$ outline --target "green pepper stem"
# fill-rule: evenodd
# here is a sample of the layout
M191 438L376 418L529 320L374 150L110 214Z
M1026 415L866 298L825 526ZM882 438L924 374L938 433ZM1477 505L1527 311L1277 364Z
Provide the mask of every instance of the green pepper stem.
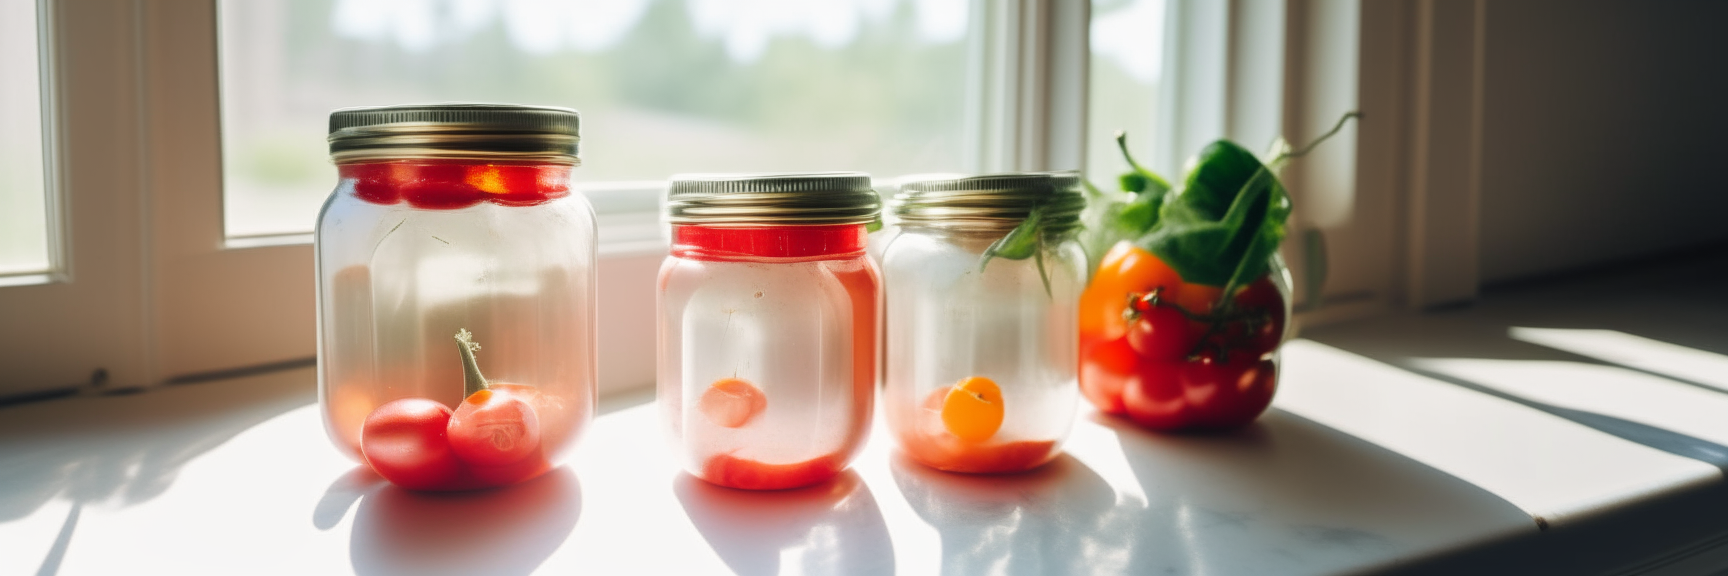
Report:
M479 369L474 353L481 348L480 344L473 341L471 333L463 328L454 336L458 343L464 370L464 399L479 391L488 389L489 384Z

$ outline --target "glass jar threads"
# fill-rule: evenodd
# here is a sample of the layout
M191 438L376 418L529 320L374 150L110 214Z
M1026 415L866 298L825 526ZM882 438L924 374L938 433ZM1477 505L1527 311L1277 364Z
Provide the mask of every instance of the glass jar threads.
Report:
M343 109L331 114L329 142L341 179L321 211L316 231L319 391L327 431L339 450L364 461L388 480L410 489L457 490L509 484L537 476L561 461L593 414L596 394L595 304L596 226L588 201L570 190L570 173L578 164L579 116L570 109L499 105L452 104Z
M871 422L876 368L878 273L866 254L866 225L877 217L880 204L867 175L859 173L798 173L790 174L674 176L669 186L667 206L673 246L659 273L658 402L677 457L686 471L711 483L742 489L784 489L816 484L841 473L863 445Z
M1076 172L1000 174L903 182L893 203L900 230L884 252L885 303L885 379L883 400L888 423L902 450L915 461L943 470L977 473L1015 472L1036 467L1056 458L1072 424L1077 398L1077 303L1086 280L1085 255L1075 239L1084 202Z

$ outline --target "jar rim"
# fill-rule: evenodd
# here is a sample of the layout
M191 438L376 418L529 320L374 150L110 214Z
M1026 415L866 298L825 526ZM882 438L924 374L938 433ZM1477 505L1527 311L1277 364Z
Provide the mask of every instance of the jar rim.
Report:
M1080 228L1079 217L1087 202L1080 192L1080 177L1077 171L997 173L955 177L944 175L902 181L892 203L892 211L899 225L986 230L1010 229L1019 225L1035 210L1041 210L1041 228L1048 233L1066 232Z
M579 165L580 114L571 108L481 103L442 103L345 108L333 111L330 116L328 142L332 161L337 164L416 159L499 161Z
M860 172L789 172L785 173L722 173L673 175L668 184L666 210L667 220L674 225L732 226L736 227L763 226L867 224L880 216L881 203L868 174Z

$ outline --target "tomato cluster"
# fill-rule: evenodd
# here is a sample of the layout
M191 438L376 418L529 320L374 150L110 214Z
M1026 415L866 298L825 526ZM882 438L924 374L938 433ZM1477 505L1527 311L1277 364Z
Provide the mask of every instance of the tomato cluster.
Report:
M477 164L465 160L458 162L439 162L433 161L350 164L340 166L341 178L354 180L354 194L360 199L377 204L394 204L405 201L413 207L425 209L458 209L485 202L509 206L533 205L570 195L569 178L572 166L544 164Z
M494 384L471 395L453 411L443 404L427 398L403 398L382 405L369 415L362 426L362 455L373 470L391 482L406 489L435 491L472 489L514 484L537 476L551 468L542 450L541 427L535 408L540 393L533 387L509 384Z
M391 483L412 490L463 490L508 485L536 477L551 468L542 445L542 424L539 409L548 400L537 388L525 385L488 382L480 371L473 353L480 348L465 328L456 334L464 368L465 398L454 411L438 401L425 398L402 398L381 405L368 415L361 427L361 455L372 469Z
M1271 357L1282 340L1286 319L1285 297L1267 275L1259 278L1224 301L1219 287L1184 283L1178 273L1150 252L1123 241L1107 254L1081 299L1081 391L1103 412L1125 415L1145 427L1161 430L1216 429L1239 427L1252 421L1269 406L1276 387L1277 367Z

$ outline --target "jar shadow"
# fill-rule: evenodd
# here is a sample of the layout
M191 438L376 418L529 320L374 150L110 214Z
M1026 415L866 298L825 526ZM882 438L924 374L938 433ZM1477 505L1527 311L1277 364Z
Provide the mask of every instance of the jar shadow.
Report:
M505 488L459 493L418 493L385 484L363 466L337 479L314 510L314 523L322 529L338 522L349 503L358 498L350 545L350 559L356 574L529 574L539 567L571 534L581 513L582 497L579 479L568 467L561 467L533 480Z
M1075 574L1098 572L1129 552L1129 520L1115 508L1116 492L1101 476L1067 453L1038 468L1015 474L979 475L942 472L917 463L898 451L890 461L893 479L915 513L938 531L941 539L942 573Z
M836 574L877 574L894 572L894 558L887 528L872 493L855 471L847 470L829 482L806 488L777 491L754 491L731 489L711 484L681 472L673 480L673 492L704 539L734 573L744 576L782 573L782 560L799 563L803 573Z

